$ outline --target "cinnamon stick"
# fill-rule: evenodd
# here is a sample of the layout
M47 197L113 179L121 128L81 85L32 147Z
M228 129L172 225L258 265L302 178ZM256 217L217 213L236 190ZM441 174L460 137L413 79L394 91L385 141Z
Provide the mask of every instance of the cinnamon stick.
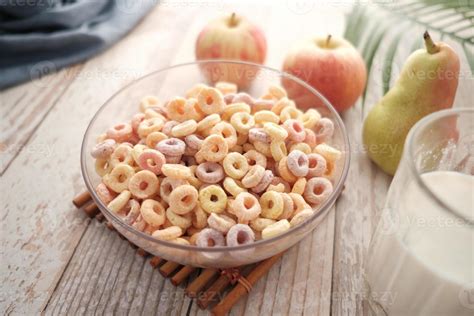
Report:
M109 230L114 231L115 231L115 228L111 222L106 222L105 225Z
M150 264L153 268L157 268L162 261L163 261L160 257L154 256L154 257L150 259Z
M91 200L91 196L89 192L87 191L85 191L76 196L72 201L74 205L78 208L82 207L85 204L90 200Z
M100 216L99 211L99 210L96 204L94 203L90 203L83 209L86 214L87 215L91 218L95 218L94 217L98 218L99 214Z
M159 271L162 276L166 278L167 277L171 275L180 265L180 264L174 262L168 261L165 264L160 267Z
M95 216L96 220L100 221L98 222L103 222L105 218L105 217L102 213L98 212L99 213Z
M218 273L218 269L210 268L208 268L203 270L201 274L190 284L188 286L185 291L187 296L191 298L195 298L200 291L208 284L210 280L214 278Z
M190 266L183 266L170 280L173 285L178 286L186 279L187 279L190 274L194 272L197 268Z
M241 297L247 294L247 291L245 287L239 283L235 284L237 285L211 310L212 315L218 316L225 315L236 303ZM279 259L284 253L281 253L276 255L257 264L256 266L249 274L246 278L251 285L253 285L270 270L270 269Z
M227 276L223 275L222 275L201 295L200 296L197 302L197 305L202 309L206 309L215 297L220 293L229 285L231 281L230 280Z
M149 255L150 254L143 249L142 248L138 248L136 253L140 256L143 257L145 257Z

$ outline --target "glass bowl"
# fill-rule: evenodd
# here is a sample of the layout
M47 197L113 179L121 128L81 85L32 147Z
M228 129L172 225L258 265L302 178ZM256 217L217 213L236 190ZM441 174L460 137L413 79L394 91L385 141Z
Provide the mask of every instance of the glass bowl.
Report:
M323 96L304 82L291 75L260 65L240 62L217 60L209 60L177 65L153 72L127 85L111 97L98 111L92 119L84 135L81 153L81 165L83 177L94 201L107 219L124 237L137 246L156 256L185 265L221 268L235 267L260 261L286 250L311 232L325 217L331 209L342 190L349 166L350 155L348 138L342 121L337 112ZM318 209L312 218L282 234L275 237L236 247L219 247L207 248L183 245L156 239L126 224L103 204L94 191L102 179L95 173L94 160L89 153L95 144L98 136L117 123L130 120L133 114L137 113L139 101L145 96L154 95L164 101L176 96L184 96L186 91L198 83L211 83L229 77L229 73L246 81L246 92L255 97L263 95L270 85L279 84L284 80L311 92L321 114L333 120L335 127L333 139L328 143L342 151L342 157L338 162L333 176L334 192Z

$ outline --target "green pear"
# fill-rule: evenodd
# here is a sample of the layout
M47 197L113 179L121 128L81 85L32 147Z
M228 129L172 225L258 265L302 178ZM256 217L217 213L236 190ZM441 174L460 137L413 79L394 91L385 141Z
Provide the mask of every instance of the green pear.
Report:
M460 64L458 56L452 48L446 44L441 42L434 43L426 31L424 34L425 48L417 50L409 56L395 84L371 110L365 120L363 128L363 142L370 158L386 173L394 175L401 158L406 137L412 126L423 117L433 112L452 107L458 83Z

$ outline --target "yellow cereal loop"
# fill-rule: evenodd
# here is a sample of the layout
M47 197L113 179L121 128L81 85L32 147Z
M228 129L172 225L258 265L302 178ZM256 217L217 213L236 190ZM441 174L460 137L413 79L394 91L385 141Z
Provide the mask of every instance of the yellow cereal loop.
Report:
M131 153L134 160L137 165L138 163L138 157L143 153L145 149L148 149L147 146L146 146L142 144L138 144L134 146Z
M109 163L114 167L119 164L125 164L132 165L133 162L132 149L131 147L125 144L120 144L122 145L117 146L111 155L109 159Z
M287 150L285 142L280 140L281 141L272 141L270 145L271 154L273 158L277 163L279 161L288 155Z
M131 197L131 195L130 191L126 190L124 190L107 205L107 208L111 210L112 212L117 213L121 211L124 208Z
M184 98L180 97L175 97L167 103L166 107L167 109L167 114L170 119L174 121L181 122L185 121L187 115L185 109L186 101L188 101Z
M132 194L136 197L140 199L145 199L150 197L157 193L159 189L159 181L156 175L152 172L148 170L141 170L133 175L130 180L128 184L128 188Z
M249 152L250 151L255 151L255 146L254 148L253 144L249 143L245 143L244 145L243 143L243 149L245 153Z
M283 199L280 193L273 191L267 191L261 196L259 201L262 209L261 216L265 218L273 219L277 219L282 214L284 205L283 204Z
M206 114L221 113L225 106L225 102L222 93L218 90L211 87L207 87L202 89L197 97L198 103L199 108Z
M149 148L155 149L155 147L161 140L168 139L167 135L161 132L153 132L149 134L148 134L145 141L146 145L135 145L131 155L135 158L134 159L138 158L139 154L137 156L133 151L134 151L136 146L140 146L144 149L146 149L146 146L150 147Z
M307 181L306 178L299 178L293 185L291 193L293 193L301 195L303 194L306 186Z
M228 152L229 147L227 141L220 135L216 135L214 134L207 137L203 142L201 148L198 153L206 160L212 162L219 162L224 159ZM196 159L198 159L198 155L196 153Z
M237 135L237 145L243 146L248 143L248 134L249 133L245 134L238 132Z
M199 94L200 94L202 90L208 87L207 85L200 83L198 83L186 92L185 96L187 97L185 98L196 98L196 100Z
M237 93L237 85L233 83L221 81L215 84L215 88L222 92L221 93L225 95L226 94Z
M309 154L312 152L311 148L308 144L304 143L295 143L290 146L290 152L295 151L293 150L298 150L308 155Z
M285 219L277 222L268 226L264 229L262 231L262 239L266 239L274 237L281 234L290 229L290 223Z
M263 127L265 132L270 136L272 140L279 140L283 141L284 140L288 137L288 133L287 130L280 125L274 123L268 122L264 123Z
M275 85L271 85L268 90L268 93L276 99L278 100L284 97L287 97L287 93L285 89L283 87Z
M146 96L140 101L139 108L140 112L143 112L150 107L157 106L159 103L159 101L157 97L153 96Z
M184 231L192 225L192 218L191 214L179 215L175 213L169 208L166 211L166 217L172 225L180 227L180 228Z
M233 147L229 149L229 152L234 152L238 153L243 154L243 147L239 145L237 145L233 146Z
M280 117L273 112L268 110L263 110L256 112L254 115L255 123L258 124L263 124L267 122L272 122L270 123L278 124L280 121Z
M251 113L251 110L249 105L245 103L241 102L237 102L239 103L233 103L226 106L224 108L221 114L221 116L222 120L229 121L234 114L242 112L243 113Z
M208 215L207 214L202 208L200 205L196 205L196 206L193 213L192 214L192 226L198 229L202 229L206 227L207 225L207 219Z
M217 185L211 185L200 189L199 194L199 199L200 205L205 212L210 213L222 213L225 209L227 202L227 195L221 187Z
M280 115L280 120L283 124L286 120L291 119L300 119L301 115L302 117L302 112L296 108L292 107L286 107L282 109Z
M294 214L296 214L301 211L305 209L311 209L311 207L304 199L301 195L294 193L288 193L288 194L291 198L293 202L294 210Z
M201 132L205 130L209 130L222 120L219 114L212 114L207 116L198 123L196 130L197 132Z
M240 185L238 183L236 180L230 177L226 177L223 182L224 189L233 196L236 197L239 193L243 192L247 192L247 190Z
M112 166L107 159L102 159L98 158L100 159L96 159L95 164L95 169L98 175L102 177L103 177L107 174L112 170Z
M317 124L321 118L321 116L319 112L315 109L309 109L301 116L301 120L305 128L314 129Z
M171 129L171 135L174 137L184 137L192 134L196 131L197 127L197 122L194 120L187 120L175 126Z
M112 190L118 193L128 189L128 183L135 173L135 170L130 166L126 164L120 163L115 166L109 174L107 174L103 177L103 181L106 186Z
M297 177L292 174L289 170L287 166L287 157L283 157L278 163L278 164L277 168L280 176L284 180L290 183L293 183L297 181Z
M250 221L250 227L254 230L260 232L270 225L271 225L277 222L276 221L272 219L259 217L255 219Z
M342 155L341 151L340 151L335 148L328 145L324 143L317 145L314 150L314 152L319 154L325 158L327 162L334 162L340 159Z
M302 223L314 215L314 211L311 209L304 209L295 215L290 221L291 228L292 227L296 226Z
M275 185L271 184L267 187L266 191L273 191L281 193L285 192L285 186L281 183L279 183Z
M163 128L164 122L163 118L157 117L152 117L154 118L145 119L138 125L138 129L137 132L139 137L142 138L146 138L150 133L159 131Z
M271 109L271 111L278 115L280 115L282 110L287 107L291 107L295 108L296 106L294 102L285 97L283 98L282 98L275 103Z
M255 149L266 157L269 158L273 157L272 156L270 145L270 144L263 142L259 141L255 141L253 144L255 147Z
M244 135L248 134L248 133L250 129L251 128L255 126L255 122L254 118L251 114L244 112L240 112L232 115L230 122L237 132L238 132Z
M229 149L230 148L231 148L237 144L237 135L236 131L232 125L230 123L222 121L217 124L211 129L210 134L214 135L218 135L222 136L227 143Z
M223 166L225 173L229 176L234 179L239 179L243 178L249 169L248 161L247 161L246 157L239 153L232 152L225 157L223 161Z
M161 170L163 174L167 177L174 179L180 179L185 180L193 176L193 175L189 167L180 164L164 164Z

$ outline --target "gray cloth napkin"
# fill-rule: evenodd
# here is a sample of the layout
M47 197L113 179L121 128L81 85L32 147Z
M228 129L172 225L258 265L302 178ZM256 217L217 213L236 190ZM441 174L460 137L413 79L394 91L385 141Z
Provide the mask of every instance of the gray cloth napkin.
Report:
M0 89L4 88L54 72L66 66L80 62L104 50L126 34L159 0L0 0Z

